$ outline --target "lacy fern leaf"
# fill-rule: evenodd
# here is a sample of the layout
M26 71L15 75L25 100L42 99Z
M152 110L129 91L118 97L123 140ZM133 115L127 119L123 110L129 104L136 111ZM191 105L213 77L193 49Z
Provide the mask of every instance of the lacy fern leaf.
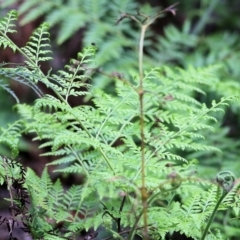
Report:
M43 23L40 27L35 30L26 46L20 49L25 53L25 55L29 58L24 62L26 63L28 67L35 69L37 65L38 66L39 66L39 62L43 61L47 61L53 58L47 56L45 56L52 52L47 48L50 48L49 39L49 35L48 31L49 27L49 24L45 23Z
M15 33L16 31L14 28L17 26L11 22L18 20L16 19L18 18L18 14L16 10L11 10L4 19L0 21L0 47L2 44L4 48L10 47L15 53L16 49L16 46L7 36L8 33Z

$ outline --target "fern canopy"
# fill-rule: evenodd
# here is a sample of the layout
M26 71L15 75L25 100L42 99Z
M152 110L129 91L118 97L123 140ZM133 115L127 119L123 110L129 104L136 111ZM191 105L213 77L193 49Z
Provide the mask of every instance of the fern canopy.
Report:
M189 67L185 69L166 65L159 67L146 66L141 70L141 56L138 75L135 64L129 64L131 71L125 77L118 73L105 74L95 62L107 63L112 58L118 58L119 54L118 49L103 57L102 53L109 45L103 46L99 52L94 44L85 48L62 69L53 74L50 69L46 74L41 68L41 62L50 61L52 52L50 43L49 24L43 23L33 33L26 45L20 48L9 39L8 34L15 32L13 23L17 18L17 11L11 11L0 23L0 43L3 48L9 47L22 54L25 59L24 63L10 65L3 62L0 66L0 76L4 79L11 79L31 87L38 97L33 104L18 103L15 108L21 119L0 130L0 142L11 148L13 157L18 156L18 144L23 134L33 135L33 141L39 141L44 156L55 157L48 165L55 169L55 173L64 176L71 174L83 177L83 184L66 188L58 178L53 182L46 166L40 177L30 168L24 169L20 163L4 156L0 156L0 184L6 182L10 192L18 188L17 194L10 194L11 208L17 203L13 218L22 216L22 221L28 228L35 239L76 239L80 232L103 227L116 238L123 239L124 233L131 240L135 234L143 235L142 226L148 230L152 239L163 239L174 231L180 232L194 239L198 239L205 234L206 222L214 216L215 206L222 210L231 207L237 216L239 200L237 196L238 186L232 178L230 187L226 178L217 176L217 181L209 181L209 176L199 178L196 173L198 157L206 154L221 155L221 150L208 135L217 133L220 116L235 96L225 96L204 104L202 98L208 95L208 88L218 88L221 83L219 76L221 65L211 65L207 67ZM76 21L76 26L65 31L59 41L60 44L88 20L86 15L80 16L74 12L69 17L69 21ZM98 3L99 9L94 8L95 4L91 1L82 7L87 10L92 9L98 14L91 17L104 29L103 37L110 31L99 19L106 13L99 6L108 2ZM93 79L100 81L104 74L111 80L115 80L114 88L108 92L93 86ZM22 5L22 13L31 7L36 14L35 4L30 0ZM71 1L64 11L69 14L74 10L78 3ZM208 232L209 239L221 239L221 232ZM56 24L60 16L58 8L49 18ZM42 7L44 13L62 2L58 1ZM38 86L39 82L53 91L46 95ZM166 38L171 38L171 30L175 35L180 34L170 27L166 33ZM70 98L84 100L75 106L71 105ZM120 43L116 42L107 42L114 50ZM2 87L8 91L17 99L1 79ZM24 21L31 20L33 16L29 12ZM56 230L56 225L62 223L62 228ZM196 44L193 36L190 46ZM125 30L123 24L120 39ZM131 230L122 233L124 227ZM64 22L63 26L68 26L69 22ZM123 47L133 47L127 43ZM27 198L30 206L26 207ZM136 20L135 15L130 16Z

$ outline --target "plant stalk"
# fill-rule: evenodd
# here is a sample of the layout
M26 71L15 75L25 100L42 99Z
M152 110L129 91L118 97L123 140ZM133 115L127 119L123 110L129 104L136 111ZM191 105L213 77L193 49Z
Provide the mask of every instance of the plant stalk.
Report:
M143 240L146 240L148 236L147 223L147 210L148 206L147 201L148 196L147 195L147 191L145 185L145 145L144 124L144 99L143 78L143 54L144 40L145 32L148 26L149 25L142 25L141 30L139 45L139 90L138 90L140 106L140 125L141 145L141 178L142 182L141 191L142 198L143 214L144 225L143 232Z
M227 193L228 192L223 191L222 195L217 202L217 204L216 204L211 216L208 221L206 228L205 227L204 232L201 238L201 240L205 240L205 238L207 235L209 229L212 223L218 209L221 203L225 197ZM221 191L220 187L218 187L218 191Z

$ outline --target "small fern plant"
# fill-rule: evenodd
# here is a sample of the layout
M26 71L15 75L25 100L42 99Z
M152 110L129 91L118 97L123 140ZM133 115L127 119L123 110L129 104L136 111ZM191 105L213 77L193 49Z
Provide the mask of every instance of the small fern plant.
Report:
M1 155L1 183L6 182L10 193L12 216L13 221L22 221L25 229L36 239L75 239L85 231L85 239L103 238L104 231L109 239L127 239L132 240L138 235L145 239L163 239L177 231L195 239L223 239L221 230L209 231L217 210L225 210L230 207L238 214L238 208L232 206L239 204L238 187L232 174L228 172L218 175L216 182L196 176L197 161L193 159L186 159L184 152L194 152L219 151L217 147L204 144L204 132L214 131L214 125L217 121L217 113L222 111L235 96L223 97L219 102L213 101L210 107L195 99L195 94L205 94L202 87L219 83L217 73L220 66L212 66L197 69L190 67L186 70L164 66L145 69L143 55L145 31L161 14L169 12L175 13L175 6L171 6L153 16L147 16L139 12L133 15L126 13L122 14L118 23L128 18L136 22L140 26L139 55L139 69L129 69L133 75L129 80L117 74L108 75L115 83L115 89L111 94L90 86L92 77L97 78L102 71L94 60L97 50L94 45L84 48L64 69L52 74L51 69L45 74L41 69L41 62L51 60L51 50L49 41L48 24L44 23L34 31L25 47L20 48L8 37L8 33L14 33L15 22L18 13L13 9L0 23L0 43L4 48L9 47L21 53L25 59L24 63L2 63L0 67L0 76L29 86L35 91L38 97L32 105L19 103L14 107L20 116L19 120L1 129L0 142L7 145L12 151L13 158L18 155L18 142L23 134L34 134L33 140L40 140L40 148L45 149L43 156L54 156L56 160L49 163L60 174L82 174L86 181L81 185L74 185L65 191L59 179L53 182L46 167L39 178L31 168L24 169L19 162ZM82 104L72 107L69 101L69 96L74 97L84 96L91 100L91 104ZM54 92L52 94L44 94L37 84L39 81ZM17 194L12 194L13 189L18 189ZM4 219L1 224L8 222Z

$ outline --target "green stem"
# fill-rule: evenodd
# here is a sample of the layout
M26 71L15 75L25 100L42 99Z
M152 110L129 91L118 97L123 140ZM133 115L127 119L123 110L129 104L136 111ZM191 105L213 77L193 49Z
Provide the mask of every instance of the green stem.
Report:
M207 234L211 224L212 224L214 218L219 207L219 206L227 194L227 192L223 191L222 195L219 199L217 203L218 204L216 204L211 216L208 221L207 225L201 238L201 240L204 240ZM221 189L222 188L218 187L218 191L221 191Z
M139 93L140 111L140 125L141 145L141 174L142 172L141 177L142 182L141 191L142 198L143 214L144 225L143 236L143 240L147 239L148 232L147 227L147 210L148 206L147 201L147 193L145 185L145 174L146 176L145 169L145 145L144 124L144 104L143 100L144 96L143 81L143 52L144 40L145 32L148 26L149 25L143 25L141 29L141 33L139 45L139 82L140 80L138 95Z
M218 173L216 177L216 181L218 184L219 185L217 191L218 192L222 190L222 195L217 202L210 218L209 219L209 220L202 236L201 240L204 240L207 234L211 224L219 207L219 206L227 194L231 191L234 186L235 180L236 179L234 175L231 171L222 171Z
M143 55L144 39L145 33L148 26L149 25L143 25L141 29L141 33L139 43L139 71L140 83L140 87L142 87L143 83Z
M133 240L137 227L138 224L141 218L144 213L144 211L142 210L137 217L132 228L131 227L131 231L129 233L128 238L129 240ZM156 198L156 197L164 192L167 192L176 190L181 184L180 182L179 184L170 189L167 189L162 191L162 190L154 194L152 194L152 195L148 200L148 205L150 205ZM167 181L163 183L160 185L163 186L169 181ZM156 189L157 189L161 186L159 186L152 191L152 192Z
M131 235L130 233L131 238L130 239L133 237L137 224L143 214L144 228L142 234L143 240L147 240L148 238L148 231L147 227L148 227L147 221L148 199L148 195L147 190L145 184L146 172L145 163L146 165L145 158L145 145L144 122L144 91L143 82L144 78L143 67L143 55L144 41L145 33L148 27L164 12L168 12L168 11L172 12L176 10L173 9L175 5L173 5L160 12L159 12L154 16L152 17L146 16L138 12L138 16L140 17L144 17L144 21L140 21L139 19L132 15L127 14L125 15L137 22L141 27L141 31L139 43L139 86L137 90L139 96L140 112L140 125L141 147L141 189L142 205L143 209L142 212L143 213L138 216L134 226L131 231Z

